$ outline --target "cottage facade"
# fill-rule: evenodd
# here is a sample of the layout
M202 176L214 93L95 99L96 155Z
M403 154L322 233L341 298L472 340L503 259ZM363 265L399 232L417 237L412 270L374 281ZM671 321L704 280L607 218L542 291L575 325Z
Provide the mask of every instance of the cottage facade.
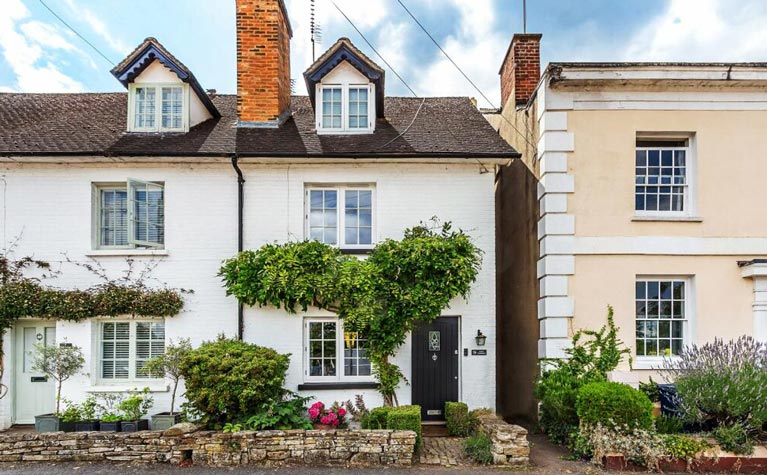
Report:
M362 258L380 240L401 237L404 229L436 216L468 231L484 252L482 268L468 301L456 299L432 327L421 330L402 347L395 358L410 383L398 389L399 403L423 403L425 418L440 419L444 400L463 400L473 407L495 407L495 170L519 155L496 134L468 98L402 98L385 96L384 71L346 39L339 40L304 73L309 97L291 96L289 58L291 27L281 0L237 0L238 95L218 95L204 90L190 70L153 38L148 38L112 71L128 92L101 94L0 94L0 201L4 247L15 241L16 256L32 255L60 267L62 275L49 283L64 288L88 288L98 277L71 262L97 263L108 274L118 278L132 259L135 270L153 267L149 284L189 289L182 314L167 319L107 318L78 322L20 320L4 337L7 395L0 400L0 427L32 422L35 415L54 410L53 384L31 370L33 344L77 344L86 355L85 372L64 384L63 398L78 402L93 392L119 392L148 386L155 397L154 413L169 410L170 395L167 381L152 378L140 371L144 360L162 351L169 341L190 337L194 346L223 334L292 354L285 388L331 403L362 394L370 407L382 404L365 353L365 338L345 338L343 324L330 313L313 309L295 316L270 308L242 308L226 294L217 273L223 259L267 243L314 238ZM484 355L475 355L477 330L488 336ZM435 334L441 338L437 345L426 344Z

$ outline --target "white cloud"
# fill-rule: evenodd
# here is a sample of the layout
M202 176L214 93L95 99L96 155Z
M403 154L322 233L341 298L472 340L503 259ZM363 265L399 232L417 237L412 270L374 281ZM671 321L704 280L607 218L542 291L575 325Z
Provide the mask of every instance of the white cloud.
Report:
M83 90L82 84L60 71L43 49L44 46L55 49L67 49L65 40L59 36L58 38L49 37L41 38L40 34L45 31L55 32L55 28L48 25L42 26L37 22L22 22L29 17L30 13L20 0L4 0L3 7L0 11L0 48L5 59L16 77L16 83L11 86L3 86L4 89L13 89L23 92L78 92ZM32 27L24 27L31 23ZM17 31L17 25L22 32Z
M114 34L100 18L91 10L78 4L73 0L65 0L73 16L90 27L91 30L95 33L114 50L125 56L130 53L131 48L120 39L114 36Z
M42 46L69 51L75 51L77 48L63 37L59 33L58 29L52 25L38 21L33 20L20 25L19 29L29 40L33 41Z
M741 0L737 2L730 0L671 0L668 9L635 34L628 43L622 58L627 61L763 61L767 60L767 29L764 25L767 20L767 3L763 0Z

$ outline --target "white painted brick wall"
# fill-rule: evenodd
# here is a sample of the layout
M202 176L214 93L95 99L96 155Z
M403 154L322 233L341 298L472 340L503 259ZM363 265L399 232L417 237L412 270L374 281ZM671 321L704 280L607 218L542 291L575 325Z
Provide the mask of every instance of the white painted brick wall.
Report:
M184 313L166 321L167 338L190 337L195 345L221 334L236 335L237 305L233 298L227 298L216 274L222 260L235 254L237 246L237 187L234 173L229 164L205 165L52 165L6 164L0 170L6 186L0 196L1 218L0 228L6 241L22 233L17 255L30 255L59 264L65 251L72 260L85 262L91 247L91 183L123 182L128 178L166 182L166 248L168 253L152 275L172 286L193 289L195 293L187 296ZM468 303L458 298L444 314L462 316L462 348L475 348L474 336L479 328L487 337L487 356L461 356L461 399L473 407L495 407L495 283L493 173L479 174L479 165L397 164L319 165L242 165L245 176L245 248L255 248L268 242L304 239L304 183L375 183L377 205L375 213L377 239L400 238L404 229L435 216L469 232L484 252L483 266ZM293 355L286 386L293 391L302 380L302 317L272 309L246 308L245 339ZM87 374L66 382L62 396L74 400L82 399L97 382L95 323L88 321L79 323L57 322L57 339L76 343L85 351ZM95 276L64 262L61 275L54 284L63 287L86 287L97 283ZM125 257L97 257L98 261L115 276L125 268ZM10 424L14 392L0 402L0 427ZM323 391L315 396L324 401L349 399L361 391ZM410 378L410 347L408 341L395 359ZM155 412L169 409L169 391L155 392ZM399 391L400 403L410 403L410 386L403 385ZM370 407L380 404L380 397L373 391L364 392ZM152 259L140 256L137 261Z

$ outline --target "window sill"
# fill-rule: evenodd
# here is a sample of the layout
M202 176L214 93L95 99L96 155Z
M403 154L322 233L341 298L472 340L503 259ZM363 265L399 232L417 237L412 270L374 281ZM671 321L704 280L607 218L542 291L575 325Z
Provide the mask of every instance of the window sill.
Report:
M142 390L144 387L148 387L150 392L154 393L169 392L169 385L160 383L148 384L138 381L133 384L128 383L124 383L116 385L102 385L92 386L86 389L86 393L120 393L135 390Z
M341 254L348 255L368 255L372 252L372 248L341 248L340 250Z
M298 384L298 390L327 390L350 389L378 389L380 383L374 382L314 382L310 383Z
M84 254L88 257L124 256L168 256L168 251L164 249L100 249L98 250L92 250Z
M632 217L632 221L637 222L702 222L704 218L697 216L674 216L652 215L636 215Z
M676 368L677 364L673 364L678 362L678 357L667 358L661 357L636 357L632 365L632 369L637 370L656 370L665 368L664 362L667 360L672 362L672 366Z

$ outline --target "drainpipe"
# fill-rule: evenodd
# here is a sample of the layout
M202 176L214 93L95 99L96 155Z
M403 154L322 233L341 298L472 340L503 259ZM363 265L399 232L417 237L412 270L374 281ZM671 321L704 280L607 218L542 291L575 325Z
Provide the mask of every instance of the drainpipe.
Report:
M238 191L238 253L243 251L244 221L243 215L244 205L244 186L245 180L241 169L238 164L238 155L235 153L231 155L232 165L237 175ZM237 336L240 341L243 341L244 325L244 307L242 303L238 302L238 327Z

